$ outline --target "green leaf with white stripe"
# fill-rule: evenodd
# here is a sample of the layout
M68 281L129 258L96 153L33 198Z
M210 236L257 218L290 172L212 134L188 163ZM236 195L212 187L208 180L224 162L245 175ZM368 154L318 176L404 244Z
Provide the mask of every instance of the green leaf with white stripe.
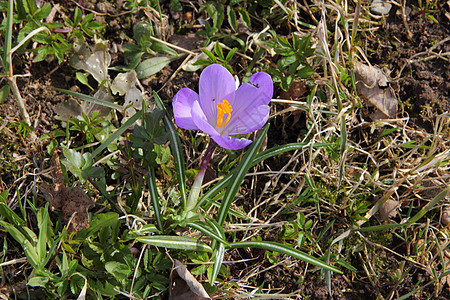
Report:
M308 147L317 148L325 147L332 145L329 143L316 143L311 145L308 143L291 143L286 145L278 146L274 147L266 150L256 155L250 167L252 167L267 159L286 152L290 151L301 150ZM229 185L233 173L229 173L226 177L216 184L211 188L202 196L198 202L197 207L199 207L204 201L208 199L212 199L225 188Z
M38 213L38 220L41 219L41 223L40 221L38 225L39 227L39 235L36 248L39 261L40 262L41 262L45 261L46 255L47 244L48 234L48 218L49 220L48 211L48 203L46 203L45 207L40 209ZM45 266L40 266L43 267Z
M233 172L230 185L226 191L220 209L219 207L217 223L222 226L228 214L229 209L237 193L242 182L250 167L253 160L261 146L262 143L267 133L270 124L266 124L262 130L247 152L246 152L241 161L237 167Z
M225 252L225 244L228 248L230 245L227 241L224 245L224 243L218 242L216 248L213 270L209 279L212 284L215 282L221 268ZM206 218L207 223L211 226L212 229L220 235L222 239L225 239L225 233L223 227L219 226L219 224L213 220L207 219Z
M224 256L225 250L225 246L224 244L219 242L217 245L216 251L215 253L213 270L211 276L211 278L209 278L210 283L213 284L216 280L221 268Z
M314 257L290 246L274 242L264 241L247 241L245 242L241 242L231 243L231 248L255 248L262 249L270 251L278 252L301 260L324 269L332 271L341 274L343 273L337 268L326 263L322 260Z
M182 236L155 235L156 236L138 237L136 240L149 245L173 249L195 251L205 251L212 252L211 247L195 238Z
M163 109L166 113L163 120L167 131L170 143L171 150L174 160L176 171L178 184L180 192L181 199L183 204L183 208L187 207L186 206L187 200L186 196L187 194L186 187L185 160L183 150L178 134L174 125L167 111L164 106L162 101L156 92L154 92L153 95L156 102L158 108Z
M219 242L224 243L229 246L229 243L223 238L223 234L220 232L215 232L206 226L207 225L200 222L196 222L194 223L190 222L185 225L198 230L204 234L218 241Z

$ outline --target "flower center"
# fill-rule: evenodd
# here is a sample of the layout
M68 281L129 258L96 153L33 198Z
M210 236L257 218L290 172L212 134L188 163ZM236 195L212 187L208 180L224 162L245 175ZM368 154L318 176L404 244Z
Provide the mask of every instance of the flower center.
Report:
M231 117L232 106L230 104L227 100L223 100L223 101L217 104L217 127L224 127L229 121ZM226 113L227 115L225 121L223 120L225 115Z

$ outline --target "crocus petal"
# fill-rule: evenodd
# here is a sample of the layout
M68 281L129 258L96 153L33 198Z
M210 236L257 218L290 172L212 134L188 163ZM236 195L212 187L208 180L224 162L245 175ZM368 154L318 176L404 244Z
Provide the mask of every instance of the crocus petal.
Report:
M240 134L244 134L252 132L257 130L264 126L267 121L269 117L270 111L270 107L267 105L261 105L257 107L253 107L242 113L238 115L234 115L233 123L228 124L227 133L230 135Z
M273 83L270 75L266 73L262 72L257 72L251 76L250 81L252 84L260 88L263 94L265 94L265 98L267 102L268 105L273 96Z
M267 120L266 113L269 109L267 104L270 102L272 94L270 95L271 90L268 86L262 87L257 87L247 83L243 83L238 89L235 94L235 102L232 104L233 110L231 118L227 125L226 132L235 134L240 132L245 133L251 132L251 128L258 127L254 124L259 124L260 118ZM262 112L261 106L267 106Z
M219 134L215 128L208 122L207 118L198 101L194 101L191 112L192 114L192 120L199 130L200 130L210 135L219 135Z
M200 75L199 86L199 99L200 105L210 124L215 124L217 116L217 103L227 99L231 104L234 99L235 86L235 82L231 73L223 66L216 64L212 64L204 69Z
M220 146L227 149L234 150L242 149L252 143L252 141L244 138L239 138L227 136L223 136L217 135L215 136L211 135L211 138Z
M197 130L199 129L193 121L191 112L194 102L198 102L199 95L191 89L187 88L182 88L175 96L173 100L173 111L176 123L180 127L189 130Z
M248 83L243 83L238 89L235 93L235 99L233 103L231 103L233 110L234 114L239 113L242 111L246 111L252 107L256 107L262 105L267 105L271 99L266 92L266 91L261 88L259 88Z

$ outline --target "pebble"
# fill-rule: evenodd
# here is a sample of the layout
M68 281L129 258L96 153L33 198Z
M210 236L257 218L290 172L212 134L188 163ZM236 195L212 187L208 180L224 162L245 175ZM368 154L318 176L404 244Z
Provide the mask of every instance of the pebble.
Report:
M388 3L387 0L374 0L371 5L370 8L371 12L375 14L382 15L387 15L391 9L392 8L392 4Z
M448 207L445 207L442 213L441 221L444 226L446 226L450 224L450 207L446 206Z

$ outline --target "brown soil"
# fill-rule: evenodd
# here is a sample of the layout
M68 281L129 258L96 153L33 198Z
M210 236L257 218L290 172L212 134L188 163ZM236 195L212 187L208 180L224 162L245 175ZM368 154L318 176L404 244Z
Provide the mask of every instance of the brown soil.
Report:
M399 90L398 95L407 114L418 125L428 129L435 115L450 111L450 64L447 57L439 57L439 53L448 53L450 49L450 18L444 14L450 11L450 6L443 1L438 1L438 12L432 14L439 23L434 22L415 11L419 4L415 1L411 1L407 10L408 15L407 20L408 27L411 33L411 37L409 37L401 16L401 9L394 6L381 29L374 33L375 37L366 37L369 41L369 48L375 50L369 59L371 63L381 66L385 66L392 72L391 77L399 79Z

